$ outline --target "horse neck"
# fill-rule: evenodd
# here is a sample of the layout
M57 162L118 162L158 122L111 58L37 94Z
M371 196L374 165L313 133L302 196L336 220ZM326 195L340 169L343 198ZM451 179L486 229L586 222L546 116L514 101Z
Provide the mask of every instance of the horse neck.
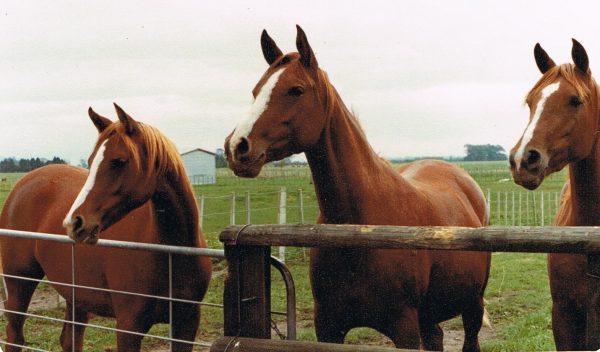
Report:
M572 206L575 225L600 225L600 144L598 140L600 135L597 130L594 136L594 142L591 154L584 159L569 165L569 181L571 185L572 193ZM598 111L598 98L598 87L594 82L596 99L592 99L596 104L591 111ZM600 129L600 112L597 112L595 117L599 124L596 129Z
M321 221L328 223L361 223L363 219L363 205L366 198L374 194L374 188L381 186L378 177L383 173L393 171L387 162L383 160L373 151L357 121L348 110L333 87L329 87L329 96L324 107L326 124L320 140L316 146L305 152L312 174L321 213Z
M199 228L198 211L191 185L186 179L182 180L179 178L185 178L185 172L180 170L180 177L176 177L172 171L167 171L167 173L160 178L157 190L151 198L159 230L160 242L165 244L174 245L190 246L194 247L198 246L199 236Z

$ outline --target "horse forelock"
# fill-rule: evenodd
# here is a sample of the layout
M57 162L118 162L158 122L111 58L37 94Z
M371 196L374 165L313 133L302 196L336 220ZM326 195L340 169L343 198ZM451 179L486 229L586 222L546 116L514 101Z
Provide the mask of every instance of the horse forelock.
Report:
M549 85L554 83L561 77L565 79L577 92L579 98L587 102L591 101L593 93L595 93L595 82L591 79L585 79L586 76L580 73L574 64L567 63L567 64L558 65L548 70L538 81L528 93L525 100L527 102L531 102L540 95L543 89ZM589 72L591 78L591 69ZM591 91L593 87L594 92Z
M103 131L98 140L98 146L105 140L112 138L119 138L128 155L136 173L141 173L143 162L142 158L145 151L148 164L156 166L148 168L146 177L154 176L149 172L155 170L158 176L167 173L172 173L178 177L185 175L185 172L182 160L174 144L163 134L155 127L142 123L138 123L136 131L142 142L138 144L133 137L129 135L125 132L125 128L119 121L111 125Z

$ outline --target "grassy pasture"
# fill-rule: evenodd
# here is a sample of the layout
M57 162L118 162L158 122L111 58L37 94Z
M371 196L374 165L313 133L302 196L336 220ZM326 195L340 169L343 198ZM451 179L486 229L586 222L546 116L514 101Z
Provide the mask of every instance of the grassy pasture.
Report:
M493 338L481 341L485 351L554 350L550 326L550 299L547 280L545 254L494 253L492 261L492 270L486 294L487 307L493 326ZM211 248L222 248L217 236L221 230L229 224L231 193L236 194L236 223L245 223L244 205L246 192L251 193L251 223L276 223L280 188L285 187L288 193L287 202L287 223L299 222L298 189L303 189L304 217L306 223L315 223L318 213L314 189L307 172L295 169L284 177L279 177L277 172L266 172L274 177L259 177L255 179L242 179L234 177L226 170L219 170L218 183L214 185L195 186L197 197L204 195L204 232ZM307 252L299 248L286 248L286 263L293 273L297 291L298 327L298 338L306 340L315 340L314 329L312 325L312 298L309 285ZM476 180L484 191L491 193L491 209L496 209L496 192L525 192L511 181L506 162L472 162L460 163ZM28 319L26 337L33 347L54 350L60 349L58 342L61 324ZM202 311L202 322L199 339L209 341L222 332L222 310L206 307ZM86 351L103 351L116 346L113 333L89 328L86 333ZM347 342L369 344L390 343L378 334L368 329L355 329L348 335ZM273 305L275 310L284 310L284 286L277 273L273 271ZM565 177L565 171L547 178L540 190L529 194L560 191ZM222 302L223 276L213 280L205 301L217 303ZM0 185L0 207L9 191L20 174L0 174L0 179L7 177L7 181ZM155 340L145 339L145 350L151 351L163 349L166 344ZM36 313L62 318L62 309L43 308ZM159 335L167 335L167 326L160 325L150 332ZM114 326L111 320L96 318L91 323ZM0 317L0 340L5 338L5 319ZM460 321L456 319L445 326L451 329L460 329ZM224 268L224 263L215 261L215 272ZM42 292L51 292L51 288L43 285ZM281 317L276 317L277 323L282 322Z

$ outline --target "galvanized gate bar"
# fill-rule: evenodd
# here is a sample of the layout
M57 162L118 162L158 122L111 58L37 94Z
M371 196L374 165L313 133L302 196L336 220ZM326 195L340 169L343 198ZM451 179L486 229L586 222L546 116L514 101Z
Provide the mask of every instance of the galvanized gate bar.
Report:
M126 249L151 251L175 254L187 255L206 256L221 258L225 257L223 250L177 246L157 244L133 242L99 239L97 243L91 246L99 246ZM5 236L39 240L45 240L62 243L75 244L75 242L65 235L50 234L6 229L0 229L0 236ZM80 245L89 245L87 244L77 244Z
M287 340L296 340L296 313L295 284L292 276L289 270L282 261L275 257L271 257L271 265L279 271L283 278L285 285L286 289L287 317Z

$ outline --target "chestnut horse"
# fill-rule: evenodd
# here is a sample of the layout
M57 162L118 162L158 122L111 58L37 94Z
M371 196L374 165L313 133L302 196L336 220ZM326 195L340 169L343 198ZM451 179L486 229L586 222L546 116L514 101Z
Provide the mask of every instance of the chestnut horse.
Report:
M320 207L319 223L427 226L459 226L478 227L488 224L488 214L484 195L472 178L464 171L448 163L440 161L421 161L402 166L398 171L377 155L370 146L357 120L346 107L324 72L319 67L315 56L302 29L297 27L297 53L283 54L264 30L261 40L264 57L270 66L253 90L254 100L249 118L240 123L224 142L229 167L239 176L256 177L265 163L304 152L309 163ZM479 350L478 336L484 311L483 296L489 274L490 254L485 252L469 252L312 248L310 275L315 306L315 326L318 341L342 343L348 331L355 327L370 327L386 335L399 347L417 349L422 344L428 350L443 350L443 332L438 323L462 314L465 332L464 350Z
M198 247L206 247L199 225L195 199L181 160L173 144L155 128L135 121L115 104L119 121L114 123L90 109L89 115L100 134L89 160L90 171L66 165L47 166L30 172L19 181L7 198L0 220L0 228L50 233L64 233L63 224L70 237L78 243L95 243L99 236L109 239ZM80 245L75 245L75 283L79 285L169 297L168 254ZM165 300L78 288L75 292L75 321L86 323L90 314L116 318L117 329L145 333L156 323L169 322L169 302ZM40 279L45 275L52 281L71 284L71 245L52 242L3 237L0 241L4 273ZM173 298L198 301L203 298L210 280L211 268L210 258L173 255ZM173 318L172 335L174 339L193 341L199 324L200 309L197 304L173 302ZM8 297L5 307L10 311L26 312L37 282L6 278ZM8 343L23 345L23 315L6 313ZM63 351L82 350L84 326L75 327L75 346L72 346L72 325L65 322L60 339ZM140 351L142 336L117 332L118 351ZM66 300L66 320L72 320L72 288L55 284L55 288ZM191 351L193 346L188 343L173 342L173 351ZM19 351L16 347L7 346L6 351Z
M573 64L564 64L557 66L539 44L535 45L534 53L536 64L543 75L527 95L526 101L530 109L530 121L518 143L511 149L510 164L514 182L531 190L537 188L546 176L562 169L568 165L569 177L563 188L560 205L555 221L557 226L600 226L600 145L598 141L599 124L598 99L598 87L591 74L587 53L581 44L573 39L572 54ZM552 299L552 324L556 348L560 350L585 349L586 335L586 318L587 284L586 275L587 261L585 255L563 254L548 254L548 269Z

